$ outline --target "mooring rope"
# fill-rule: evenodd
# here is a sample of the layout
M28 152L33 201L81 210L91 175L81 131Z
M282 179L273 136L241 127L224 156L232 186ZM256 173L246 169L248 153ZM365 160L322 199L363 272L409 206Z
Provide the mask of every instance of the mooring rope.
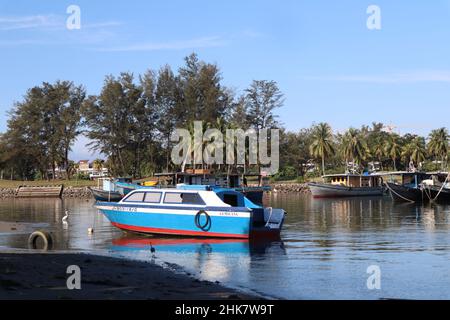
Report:
M434 202L435 201L436 201L443 190L448 181L448 180L450 176L450 172L449 172L439 191L434 199L431 199L431 190L430 193L430 200Z
M391 188L387 182L385 182L385 184L390 191L402 199L409 202L414 203L416 202L413 200L407 199L409 198L403 197L403 196L399 194Z

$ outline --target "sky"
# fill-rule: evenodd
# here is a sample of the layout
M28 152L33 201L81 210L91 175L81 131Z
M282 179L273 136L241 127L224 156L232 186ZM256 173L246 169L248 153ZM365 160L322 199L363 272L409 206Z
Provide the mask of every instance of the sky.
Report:
M434 128L449 127L450 111L450 0L418 1L397 0L349 1L302 0L270 1L265 0L191 1L174 0L154 1L102 1L0 0L0 132L5 132L9 111L16 102L21 100L28 89L45 81L70 80L85 86L89 94L97 94L101 89L105 75L129 71L138 75L149 69L157 69L166 64L176 69L183 64L183 58L193 52L198 53L200 59L220 65L224 84L241 93L254 80L275 80L285 96L285 105L277 112L286 129L295 131L319 122L329 122L336 132L374 122L381 122L394 126L397 132L427 135ZM75 160L96 158L85 145L87 140L81 137L74 146L70 157ZM66 10L71 4L80 7L80 29L67 29L66 22L70 15ZM366 11L370 5L376 5L380 10L381 29L372 30L367 27L367 21L371 14Z

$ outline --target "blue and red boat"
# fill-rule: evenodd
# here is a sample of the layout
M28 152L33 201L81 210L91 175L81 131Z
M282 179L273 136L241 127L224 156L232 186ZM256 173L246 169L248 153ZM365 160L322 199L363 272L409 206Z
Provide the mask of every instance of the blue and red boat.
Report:
M264 208L248 200L242 193L228 189L209 189L200 187L197 189L165 189L143 188L132 191L117 203L107 202L97 202L96 206L111 222L114 226L123 230L140 233L208 237L248 239L260 237L265 238L278 238L286 215L283 209Z

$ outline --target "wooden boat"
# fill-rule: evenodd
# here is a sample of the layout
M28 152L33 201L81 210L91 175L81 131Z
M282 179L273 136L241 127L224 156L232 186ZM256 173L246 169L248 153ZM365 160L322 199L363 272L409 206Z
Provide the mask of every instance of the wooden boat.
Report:
M115 183L123 180L112 178L98 178L98 188L89 187L90 190L94 197L96 201L105 201L116 202L120 201L123 197L123 193L117 189ZM100 188L100 182L102 182L102 188Z
M385 177L387 189L391 197L394 201L403 202L422 202L428 200L424 193L422 185L423 181L430 178L430 175L425 173L419 172L391 172L384 175L390 178ZM396 176L400 177L400 179L395 179Z
M336 174L330 175L323 176L324 182L320 183L314 182L308 183L308 185L314 198L354 197L355 196L382 196L384 191L382 184L382 178L377 175L367 175L345 174Z
M121 200L123 198L122 194L116 191L106 191L102 189L95 188L89 187L89 188L93 195L96 201L102 201L117 202Z
M443 202L450 202L450 173L444 173L439 172L439 173L431 173L431 179L424 181L423 186L424 191L429 200Z
M444 187L436 185L431 185L433 186L427 186L426 188L428 189L430 198L435 201L446 202L450 202L450 188L448 187Z
M192 190L143 188L132 191L117 203L103 202L97 202L96 206L111 222L115 227L128 231L142 233L223 238L236 238L243 239L259 237L268 238L278 238L284 221L285 213L283 209L264 208L253 203L241 193L227 189L205 190Z

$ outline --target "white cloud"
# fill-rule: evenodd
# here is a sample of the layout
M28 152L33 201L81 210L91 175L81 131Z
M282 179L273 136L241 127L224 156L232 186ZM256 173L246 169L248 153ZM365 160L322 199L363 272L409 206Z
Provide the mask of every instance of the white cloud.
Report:
M83 44L99 44L111 39L115 36L114 28L123 24L121 22L113 21L106 21L86 23L82 20L81 29L74 31L66 29L66 16L49 14L45 15L17 16L0 16L0 32L21 31L20 36L14 35L14 37L0 39L0 47L8 47L34 45L59 45L74 44L78 45Z
M56 27L60 24L65 22L61 18L55 15L34 15L32 16L18 16L0 17L0 30L5 31L15 30L22 29L50 28Z
M226 45L227 41L217 36L210 37L204 37L193 39L176 41L158 42L147 42L139 43L116 47L98 48L94 50L98 51L116 52L137 51L146 51L167 50L171 50L192 49L196 48L217 47Z
M19 16L0 16L0 31L5 31L25 29L59 29L61 30L66 29L66 22L67 16L58 15L50 14L41 14L43 15ZM112 21L104 21L106 22L84 23L81 24L82 29L98 29L114 27L122 25L122 22Z
M429 82L450 82L450 70L423 70L419 71L412 71L400 73L373 75L348 75L326 76L307 76L302 79L309 80L329 81L348 82L373 83L384 84L402 84L406 83Z

